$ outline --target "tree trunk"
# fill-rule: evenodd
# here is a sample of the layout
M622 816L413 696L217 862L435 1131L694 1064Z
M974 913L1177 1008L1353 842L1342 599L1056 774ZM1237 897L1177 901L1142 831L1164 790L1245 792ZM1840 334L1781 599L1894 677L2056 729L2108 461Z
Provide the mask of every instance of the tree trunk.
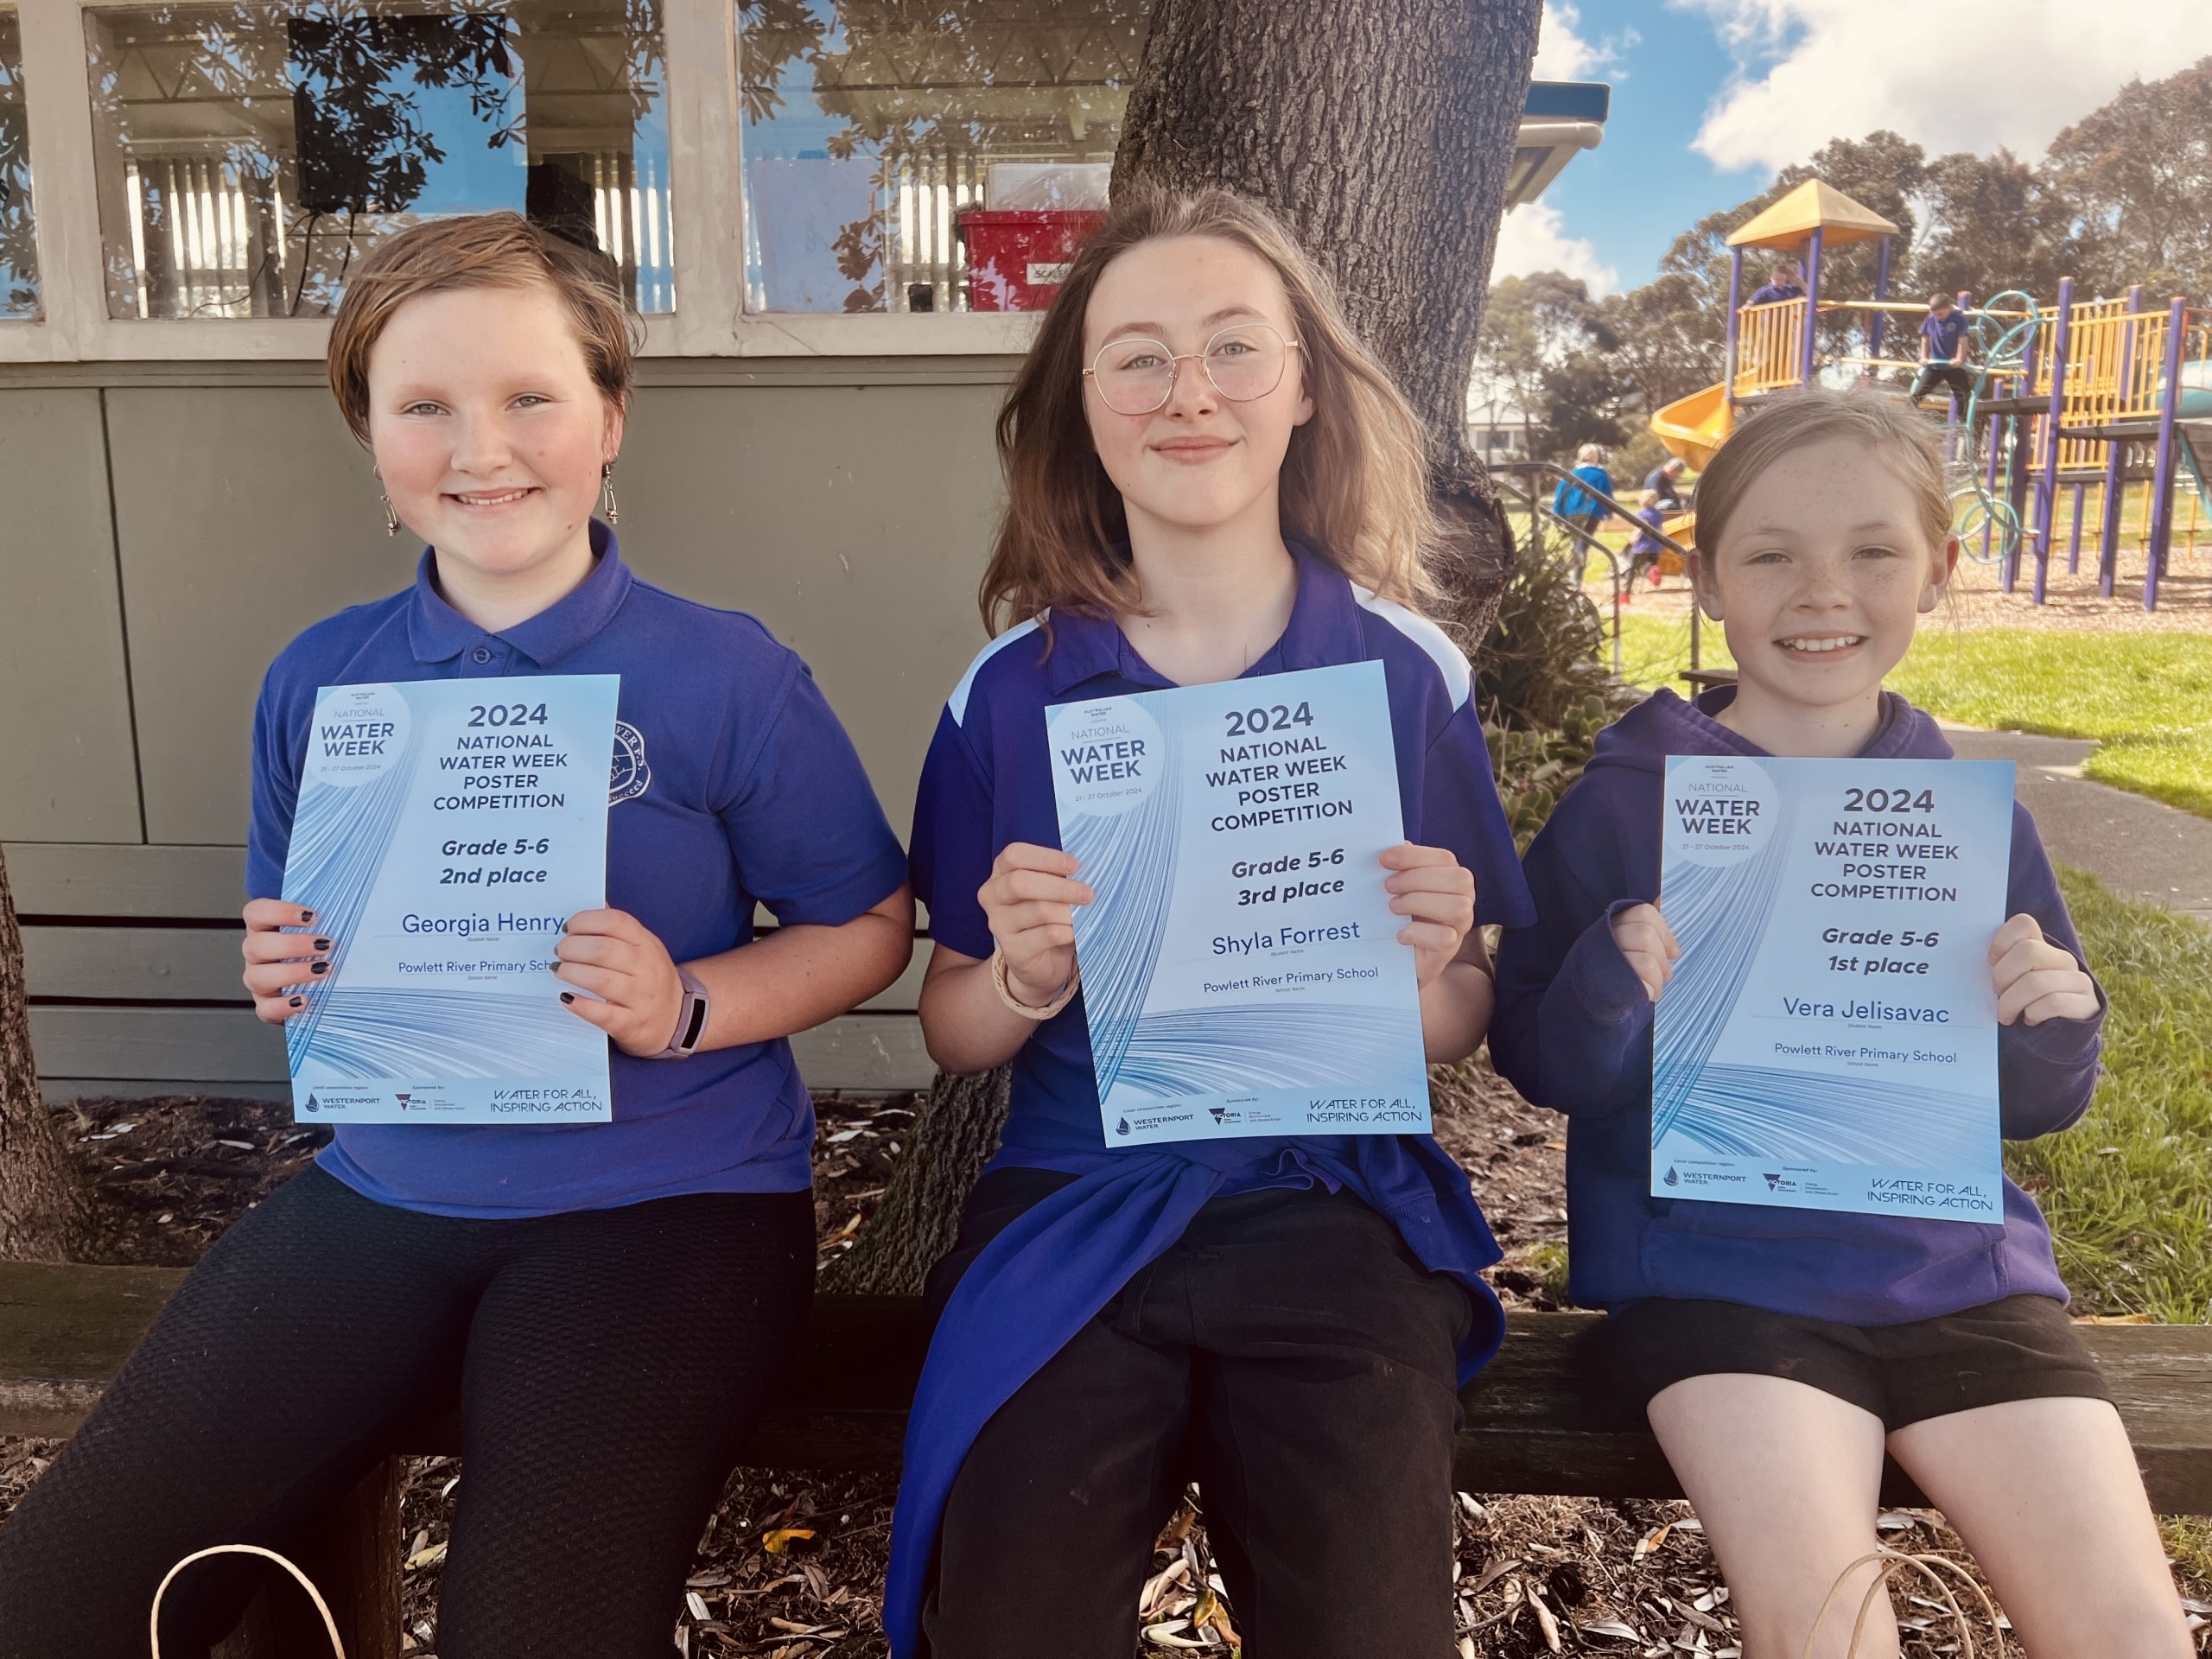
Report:
M1430 432L1432 491L1448 533L1436 572L1452 602L1445 620L1471 655L1489 624L1512 562L1510 539L1484 467L1465 441L1465 397L1536 41L1541 0L1155 0L1139 74L1127 109L1112 180L1116 190L1141 179L1181 189L1218 185L1268 204L1335 278L1351 322L1391 372Z
M833 1259L819 1277L822 1290L846 1294L918 1294L930 1267L952 1247L969 1191L995 1147L1008 1109L1009 1067L1001 1066L991 1071L964 1077L940 1072L918 1112L905 1152L893 1171L881 1204L848 1252Z
M1542 0L1154 0L1146 46L1114 164L1114 189L1141 179L1183 189L1220 185L1268 204L1334 276L1351 322L1395 376L1429 431L1431 490L1448 533L1434 572L1452 602L1442 620L1471 656L1488 628L1511 564L1510 538L1485 470L1465 442L1465 405L1489 276L1535 50ZM823 1272L823 1288L842 1293L918 1294L929 1266L950 1247L975 1176L993 1150L1007 1110L1007 1071L971 1077L938 1076L880 1208L849 1252Z
M0 1261L65 1261L83 1252L92 1232L88 1198L41 1097L30 1039L22 943L6 874L4 856L0 856Z

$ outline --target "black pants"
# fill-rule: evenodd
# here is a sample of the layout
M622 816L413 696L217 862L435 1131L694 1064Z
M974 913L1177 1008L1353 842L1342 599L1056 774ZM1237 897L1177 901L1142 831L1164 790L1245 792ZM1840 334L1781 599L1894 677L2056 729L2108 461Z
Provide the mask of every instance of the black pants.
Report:
M1198 1481L1209 1531L1241 1630L1254 1659L1343 1659L1355 1654L1444 1659L1452 1655L1451 1466L1459 1416L1453 1352L1472 1315L1462 1287L1423 1268L1387 1221L1351 1196L1275 1190L1208 1204L1178 1244L1147 1268L988 1421L950 1493L925 1626L933 1659L1131 1659L1151 1544L1187 1482ZM957 1248L931 1281L938 1301L985 1242L1066 1177L1009 1169L980 1182Z
M1974 371L1962 365L1950 363L1933 363L1922 365L1909 391L1909 398L1916 403L1936 388L1947 388L1955 393L1960 410L1963 414L1975 388L1976 376Z
M423 1421L460 1402L467 1459L443 1582L437 1650L443 1659L588 1655L599 1659L664 1659L697 1540L751 1422L784 1373L812 1295L814 1234L810 1194L700 1195L536 1219L462 1221L373 1204L317 1169L279 1189L220 1240L172 1298L86 1424L0 1533L0 1656L9 1659L143 1659L151 1592L174 1561L213 1542L256 1542L281 1550ZM165 1605L163 1655L200 1655L241 1611L248 1576L213 1561L179 1581Z

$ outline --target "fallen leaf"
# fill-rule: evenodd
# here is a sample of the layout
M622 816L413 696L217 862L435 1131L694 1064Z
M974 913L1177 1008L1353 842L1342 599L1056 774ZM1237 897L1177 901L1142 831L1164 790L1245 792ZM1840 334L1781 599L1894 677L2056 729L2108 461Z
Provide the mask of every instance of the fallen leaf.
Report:
M434 1546L418 1550L408 1558L405 1564L406 1570L416 1570L442 1560L447 1553L448 1542L442 1541Z
M1561 1653L1563 1649L1557 1621L1535 1587L1531 1585L1529 1588L1529 1599L1547 1645L1552 1653Z
M795 1539L811 1540L817 1535L813 1529L785 1528L776 1528L763 1533L763 1548L769 1554L779 1554L785 1552L789 1544Z
M704 1622L710 1618L710 1612L703 1599L694 1590L687 1589L684 1599L687 1608L695 1620Z
M1633 1552L1634 1559L1640 1560L1662 1547L1671 1529L1671 1525L1662 1525L1639 1541Z
M1641 1642L1644 1639L1642 1633L1620 1620L1606 1618L1577 1622L1576 1628L1586 1634Z

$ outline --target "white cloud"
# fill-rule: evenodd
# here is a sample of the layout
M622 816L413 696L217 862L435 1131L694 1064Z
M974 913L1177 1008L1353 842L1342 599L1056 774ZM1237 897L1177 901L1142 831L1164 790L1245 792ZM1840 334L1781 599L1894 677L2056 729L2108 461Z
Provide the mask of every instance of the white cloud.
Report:
M1724 170L1758 167L1770 170L1802 160L1827 140L1888 127L1938 153L1963 149L1986 153L2003 144L2031 159L2064 127L2105 103L2132 78L2161 79L2212 53L2212 6L2201 0L2129 0L2121 5L2083 0L1673 0L1675 4L1708 15L1736 70L1707 112L1693 146Z
M1533 70L1535 79L1586 80L1607 65L1615 54L1610 42L1594 42L1583 39L1578 32L1580 23L1578 8L1568 0L1546 0Z
M1566 234L1560 209L1540 201L1525 204L1507 213L1501 225L1491 275L1493 282L1509 276L1525 276L1539 270L1560 270L1585 281L1593 296L1618 290L1619 284L1616 269L1600 260L1591 241Z

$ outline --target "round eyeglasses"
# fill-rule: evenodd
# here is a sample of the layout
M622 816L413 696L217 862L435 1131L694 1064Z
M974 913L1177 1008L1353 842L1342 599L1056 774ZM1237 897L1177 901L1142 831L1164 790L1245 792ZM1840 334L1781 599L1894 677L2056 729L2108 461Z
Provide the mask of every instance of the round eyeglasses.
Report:
M1176 354L1163 342L1146 338L1119 339L1107 342L1084 372L1095 385L1109 410L1132 416L1153 413L1170 402L1181 361L1196 360L1212 387L1227 401L1248 402L1267 396L1281 383L1289 353L1300 346L1268 324L1236 323L1212 334L1199 353Z

